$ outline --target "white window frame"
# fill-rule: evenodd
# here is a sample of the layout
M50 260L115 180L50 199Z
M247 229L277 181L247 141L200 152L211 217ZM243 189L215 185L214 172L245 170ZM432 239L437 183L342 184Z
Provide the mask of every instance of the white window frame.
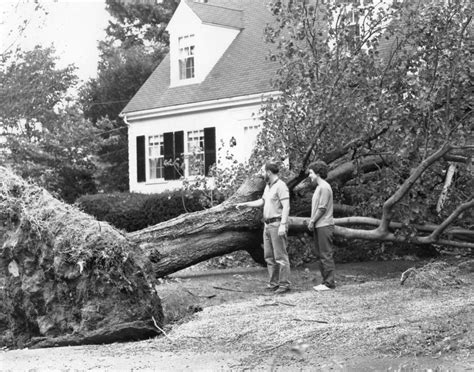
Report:
M164 180L164 144L163 133L158 135L152 135L148 136L147 151L147 157L148 173L147 171L148 179L151 181L159 180L160 181ZM159 164L161 159L161 167L157 167L151 163L157 160ZM156 169L161 169L161 177L157 177Z
M185 177L203 176L204 174L204 129L200 129L198 130L192 130L186 131L186 139L185 156ZM196 156L202 159L203 166L202 173L197 173L191 172L190 165L190 156Z
M178 81L188 81L196 78L196 74L195 45L195 34L191 34L179 37L178 38ZM188 63L192 63L191 69L192 68L190 76L188 76Z

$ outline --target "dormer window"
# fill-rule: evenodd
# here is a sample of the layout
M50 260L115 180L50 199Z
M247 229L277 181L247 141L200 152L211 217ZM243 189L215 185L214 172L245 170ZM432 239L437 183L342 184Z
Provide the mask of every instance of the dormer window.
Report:
M178 37L179 59L179 80L191 79L195 77L195 66L194 59L195 41L194 34Z

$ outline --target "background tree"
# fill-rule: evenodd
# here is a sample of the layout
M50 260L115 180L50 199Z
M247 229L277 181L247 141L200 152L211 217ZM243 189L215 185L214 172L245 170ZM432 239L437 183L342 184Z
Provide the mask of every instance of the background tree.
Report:
M127 126L118 115L127 103L133 96L161 61L168 51L168 36L164 30L176 7L179 2L172 0L166 0L159 4L144 4L139 2L135 3L125 4L115 0L107 0L107 9L114 19L109 24L106 30L107 35L105 40L99 43L100 56L97 78L89 80L81 90L81 100L86 118L90 119L100 129L106 132L102 137L107 140L107 145L102 147L99 154L103 163L108 164L99 177L101 182L101 189L108 191L128 191L128 151ZM107 124L112 126L114 130L102 127L99 121L103 118L109 118Z
M96 191L93 175L95 168L94 155L100 143L96 129L85 119L78 107L71 104L68 92L76 83L75 67L71 66L61 69L56 68L55 49L37 47L30 51L18 51L6 53L2 56L0 72L0 131L3 139L0 144L0 161L9 165L25 178L30 178L67 201L72 201L81 194Z

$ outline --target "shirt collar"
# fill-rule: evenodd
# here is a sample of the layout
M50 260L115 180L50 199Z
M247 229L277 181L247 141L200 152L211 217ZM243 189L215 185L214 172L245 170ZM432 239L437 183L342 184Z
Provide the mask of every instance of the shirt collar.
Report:
M276 178L273 182L268 184L269 188L271 188L279 179L279 177L276 177Z

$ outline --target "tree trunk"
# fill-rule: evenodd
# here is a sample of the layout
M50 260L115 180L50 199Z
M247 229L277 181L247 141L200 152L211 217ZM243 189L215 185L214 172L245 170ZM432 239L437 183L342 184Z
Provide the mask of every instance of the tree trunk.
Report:
M158 278L164 276L210 258L241 250L247 250L252 256L261 257L262 232L262 212L258 209L251 209L239 210L234 207L234 203L257 199L263 193L264 183L260 177L248 179L229 200L211 209L185 214L176 218L136 232L129 233L128 237L143 254L145 260L143 264L148 274Z

